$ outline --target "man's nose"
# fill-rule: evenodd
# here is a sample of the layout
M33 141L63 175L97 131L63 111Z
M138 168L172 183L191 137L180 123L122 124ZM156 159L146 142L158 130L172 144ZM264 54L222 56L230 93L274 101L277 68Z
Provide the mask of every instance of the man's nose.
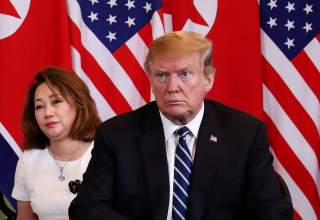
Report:
M168 82L167 89L168 93L175 93L179 91L179 83L180 83L179 79L176 74L173 74L169 77Z

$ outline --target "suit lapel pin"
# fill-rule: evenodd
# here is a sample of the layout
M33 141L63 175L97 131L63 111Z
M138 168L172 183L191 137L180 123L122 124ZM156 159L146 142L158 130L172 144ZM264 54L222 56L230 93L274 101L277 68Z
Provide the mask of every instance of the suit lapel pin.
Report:
M211 134L210 137L210 141L217 143L218 142L218 138L215 136Z

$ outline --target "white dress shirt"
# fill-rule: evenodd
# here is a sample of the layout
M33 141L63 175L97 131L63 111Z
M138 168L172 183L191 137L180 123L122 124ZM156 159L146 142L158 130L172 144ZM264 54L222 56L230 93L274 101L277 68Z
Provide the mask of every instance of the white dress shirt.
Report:
M168 209L167 220L172 220L172 207L173 187L174 170L175 152L178 141L178 135L173 134L178 128L182 127L182 125L177 125L171 121L167 118L160 112L160 115L164 131L166 147L167 160L168 164L169 180L169 184L170 188ZM200 125L203 117L204 111L204 103L201 108L197 115L187 124L183 125L186 126L192 132L187 134L186 139L187 144L193 160L194 158L196 147L196 141Z

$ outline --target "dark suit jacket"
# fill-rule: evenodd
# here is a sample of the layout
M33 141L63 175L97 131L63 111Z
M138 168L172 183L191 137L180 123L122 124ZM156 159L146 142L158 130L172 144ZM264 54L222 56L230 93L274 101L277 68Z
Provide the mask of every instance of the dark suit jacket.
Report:
M263 123L248 115L212 101L205 101L205 107L204 116L200 126L196 146L197 146L192 171L188 219L193 220L272 219L292 219L292 207L288 197L282 197L272 164L273 159L268 149L268 144ZM135 111L118 116L104 122L97 132L92 157L78 195L73 201L69 209L70 218L76 220L86 219L135 220L166 220L169 197L169 180L165 144L164 132L157 105L153 102ZM218 138L217 142L210 141L211 133Z

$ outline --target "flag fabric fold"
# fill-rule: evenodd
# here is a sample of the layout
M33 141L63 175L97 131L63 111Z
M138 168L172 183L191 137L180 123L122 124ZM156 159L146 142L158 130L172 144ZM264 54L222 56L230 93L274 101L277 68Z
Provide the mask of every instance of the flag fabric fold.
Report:
M320 11L319 2L315 0L301 1L259 0L251 0L244 3L240 1L194 0L78 0L18 1L8 0L0 3L0 132L0 191L10 198L16 161L21 154L22 149L21 114L28 85L35 74L49 64L73 70L86 82L95 101L100 115L104 120L121 113L133 110L151 101L153 97L143 63L150 44L152 40L168 32L179 30L196 31L213 40L214 46L214 62L217 70L213 90L208 94L208 98L217 100L258 117L266 122L272 150L275 157L274 166L288 186L294 205L294 219L320 219L320 177L319 173L320 141L319 133L320 127L320 34Z

